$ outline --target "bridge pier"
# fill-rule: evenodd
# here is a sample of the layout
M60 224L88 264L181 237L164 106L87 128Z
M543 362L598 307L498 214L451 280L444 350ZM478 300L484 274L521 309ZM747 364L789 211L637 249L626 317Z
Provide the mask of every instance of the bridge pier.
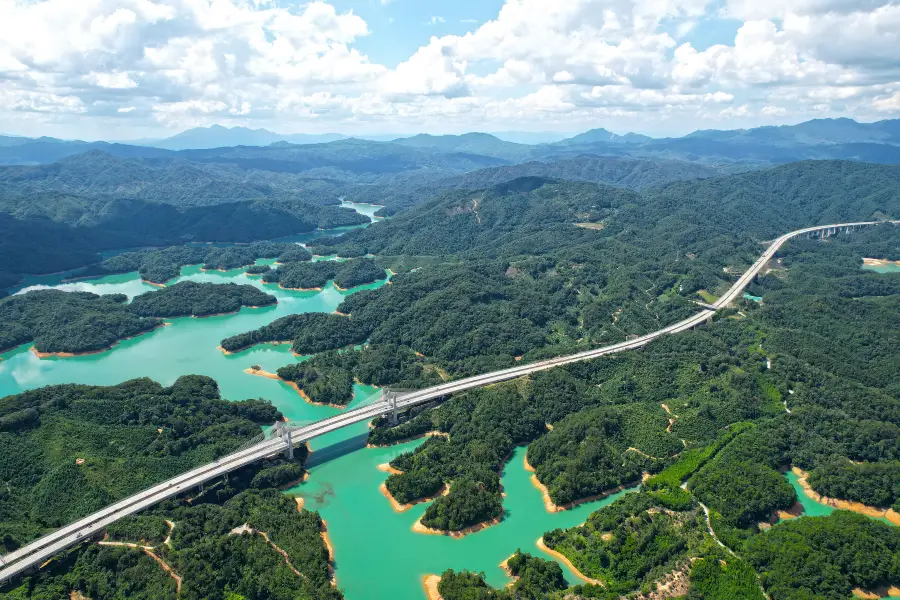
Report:
M397 412L397 396L396 392L387 392L387 401L391 409L389 416L389 421L390 425L395 426L399 424L399 420Z
M294 460L294 449L292 439L292 431L287 428L286 435L287 448L285 452L285 457L289 460Z

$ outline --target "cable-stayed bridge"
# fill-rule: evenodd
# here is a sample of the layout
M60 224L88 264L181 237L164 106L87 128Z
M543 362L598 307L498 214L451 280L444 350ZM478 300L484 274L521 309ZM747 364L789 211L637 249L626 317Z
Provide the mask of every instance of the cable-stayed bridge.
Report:
M759 258L722 297L693 316L649 334L608 346L466 378L407 393L388 392L342 413L316 422L287 424L280 423L251 440L236 452L149 488L62 528L0 558L0 583L43 563L57 553L102 531L110 524L124 517L148 508L166 499L179 495L230 472L268 457L282 453L291 457L295 446L325 434L381 416L388 416L395 424L398 412L447 397L452 394L512 379L564 365L639 348L660 337L691 329L711 319L715 312L737 299L784 243L795 237L827 237L843 231L851 231L884 222L857 222L810 227L787 233L773 241Z

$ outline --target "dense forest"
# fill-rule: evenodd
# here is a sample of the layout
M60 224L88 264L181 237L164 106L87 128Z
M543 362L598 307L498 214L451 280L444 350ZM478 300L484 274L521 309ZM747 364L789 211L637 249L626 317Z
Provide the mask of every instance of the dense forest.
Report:
M33 342L37 351L47 353L75 353L97 351L108 349L120 340L145 333L163 325L163 320L139 315L126 304L127 298L120 294L100 295L84 292L67 292L51 289L34 291L0 300L0 350L6 351L20 345Z
M851 588L874 589L900 582L893 542L897 530L862 516L838 512L830 516L790 521L763 531L774 512L789 509L798 498L780 470L794 465L810 471L809 483L821 494L896 509L900 430L896 351L900 338L895 322L900 276L861 270L861 256L895 257L900 251L900 229L882 227L823 240L797 240L786 246L772 270L752 283L764 303L744 301L710 326L655 341L643 350L562 368L453 398L434 410L414 410L394 429L379 421L369 441L383 444L437 430L450 437L434 437L391 463L403 474L388 476L388 490L403 501L428 497L448 481L468 482L467 472L481 472L482 488L491 490L504 456L515 441L529 440L528 459L556 503L565 503L641 479L641 473L653 473L644 488L593 514L582 528L547 533L544 542L562 552L585 574L606 581L606 587L578 585L576 595L610 599L663 579L681 559L702 557L684 570L690 582L687 598L761 598L760 585L776 600L814 597L847 598ZM451 529L449 516L473 515L451 527L492 519L498 510L475 494L457 496L453 512L441 510L454 498L452 493L433 502L436 524ZM505 598L503 590L491 590L476 573L448 573L447 598ZM708 508L713 532L737 557L726 555L709 537L700 502ZM693 515L693 526L665 527L680 512ZM617 526L632 533L606 555L605 545L617 543ZM874 555L862 564L842 557ZM660 542L660 562L654 562L653 544ZM826 579L816 575L824 564L832 573ZM556 588L549 586L542 597L554 597ZM491 415L476 419L476 412L490 409ZM637 507L629 519L619 513Z
M900 172L896 167L853 163L818 163L808 162L768 170L648 189L639 195L626 189L526 177L478 192L455 191L368 228L317 241L312 250L318 254L357 255L362 252L378 256L378 262L398 273L390 286L349 296L338 311L352 316L344 325L365 331L370 343L406 346L428 357L455 378L513 365L516 357L530 360L617 341L657 329L693 313L698 292L720 294L734 281L733 273L745 268L757 258L761 242L803 225L900 214ZM301 281L304 287L323 282L323 275Z
M152 283L163 284L179 275L182 267L186 265L199 264L209 270L229 270L253 265L259 259L274 259L285 263L312 260L309 252L297 244L272 242L255 242L250 244L225 247L205 246L177 246L158 249L147 249L120 254L77 272L78 278L99 276L137 271L143 279Z
M0 399L0 481L5 482L0 497L0 543L6 553L49 529L57 528L160 481L229 453L259 433L261 424L269 425L282 417L270 403L258 399L232 403L221 399L216 381L202 376L183 376L167 388L145 378L109 387L66 385L41 388Z
M135 296L130 304L126 304L127 298L120 294L99 295L86 292L66 292L58 290L37 290L0 300L0 350L5 351L20 345L33 342L36 351L44 353L83 353L108 349L121 340L145 333L163 325L163 318L190 316L199 317L236 312L242 307L260 307L275 304L276 298L250 285L201 283L183 281L169 287Z
M278 283L280 287L287 289L320 289L329 281L333 280L335 285L341 289L345 289L386 279L387 275L384 269L380 267L372 259L352 258L345 261L328 260L306 263L297 261L284 264L262 276L265 283Z
M273 296L265 293L251 285L200 283L189 281L183 281L176 284L157 291L150 292L136 296L128 307L130 311L141 316L148 316L164 318L187 316L199 317L236 312L242 307L260 307L275 304L278 300Z
M344 323L350 320L346 316L318 313L304 313L291 315L277 319L270 324L254 331L233 336L222 340L221 347L228 352L236 352L260 343L293 341L292 351L296 354L312 354L363 342L366 337L365 331L352 324L348 327Z
M148 553L136 548L84 544L70 551L2 596L11 600L58 600L76 591L89 598L124 598L142 600L227 598L291 600L298 598L313 600L340 600L344 596L331 585L329 555L320 536L324 526L318 513L298 509L294 500L271 488L252 489L235 494L231 493L189 504L171 501L151 511L126 531L113 530L114 537L128 543L145 543L153 546L151 551L172 570L170 575ZM174 524L168 544L153 538L152 532L162 529L169 531L166 520Z
M798 498L782 471L794 466L809 472L809 484L822 495L899 508L897 477L900 454L900 332L897 323L900 276L861 270L862 256L900 258L900 227L885 225L821 240L794 240L749 287L762 303L742 299L707 324L628 353L569 366L464 394L402 414L399 426L377 418L368 440L376 446L431 434L427 441L394 459L385 487L399 503L434 497L421 520L423 526L451 533L504 518L500 473L515 446L528 445L527 458L552 502L561 507L645 480L644 487L593 513L583 526L546 533L545 545L563 554L583 573L606 584L565 587L552 563L518 553L509 568L519 577L512 590L491 590L477 574L448 572L440 587L446 598L613 598L647 591L676 574L690 600L761 599L846 598L854 587L869 589L900 582L896 529L847 512L774 523ZM635 190L528 176L480 190L455 189L364 230L316 242L311 252L350 260L312 262L304 249L261 246L254 250L181 247L122 255L119 268L166 275L189 263L228 269L269 257L280 264L262 277L285 287L319 287L332 279L340 288L385 278L385 267L397 273L390 285L348 296L334 314L294 314L221 342L229 353L270 341L292 342L295 355L318 355L278 371L317 401L343 405L352 397L352 382L412 388L618 341L656 329L697 311L695 298L722 293L758 255L764 242L801 225L900 216L900 171L895 167L843 162L807 163ZM258 486L190 509L211 525L182 546L173 537L172 561L196 581L195 598L249 587L240 566L248 561L268 570L253 579L262 598L284 572L259 536L227 534L252 519L230 513L231 502L248 512L297 514L254 490L287 482L298 468L281 464L252 477ZM42 497L78 484L78 452L113 462L109 446L69 444L60 473L36 459L58 444L53 409L80 406L81 390L57 404L46 397L0 411L0 439L33 440L34 447L9 447L8 470L28 483L4 512L4 543L13 546L53 525L43 511ZM138 315L121 297L41 292L37 303L15 297L0 302L4 338L13 345L33 340L38 350L57 347L89 324L59 327L83 312L102 325L84 347L160 321ZM139 405L103 412L116 436L120 427L140 427L121 443L142 458L164 439L185 462L225 451L194 431L179 402L159 406L170 389L146 382L124 384L153 386ZM237 414L215 422L216 409L197 416L203 426L251 432L276 411L254 402L244 408L266 419ZM103 574L118 560L127 574L152 566L141 558L94 548L76 557ZM116 498L123 482L101 480L66 508L73 513ZM111 535L156 541L163 533L158 520L124 524ZM205 293L172 286L170 294L137 304L194 305ZM318 553L311 539L318 522L305 516L295 536ZM171 582L157 573L146 585L161 597L171 593ZM142 477L164 471L164 453L149 458ZM271 151L242 151L232 157L250 163ZM71 589L71 580L46 580L47 589ZM220 580L209 574L209 563L228 566ZM212 392L203 399L220 406Z

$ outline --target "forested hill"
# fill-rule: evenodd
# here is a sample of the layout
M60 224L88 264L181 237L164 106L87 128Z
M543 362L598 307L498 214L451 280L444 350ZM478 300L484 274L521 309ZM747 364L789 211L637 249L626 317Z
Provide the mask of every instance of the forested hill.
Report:
M638 190L675 181L706 178L752 168L732 165L710 165L674 160L648 160L625 157L584 155L577 157L543 161L531 161L518 164L491 167L415 185L410 184L360 185L348 187L344 193L345 198L352 201L371 202L384 205L386 214L393 214L402 208L416 205L438 197L447 190L480 190L511 181L523 177L540 177L589 182L628 188Z
M435 255L464 254L471 251L479 258L494 257L500 254L539 254L556 247L571 245L579 240L596 239L597 232L573 227L578 222L601 224L623 205L639 202L639 196L630 190L579 182L567 182L537 177L519 179L477 192L449 191L439 199L411 209L371 228L319 243L340 246L346 241L363 246L366 251L379 255Z
M0 546L4 553L36 537L43 529L59 527L151 485L224 455L260 433L260 424L270 424L282 416L270 403L262 401L228 402L221 399L216 381L206 377L188 376L180 378L169 388L143 378L110 387L75 385L52 386L0 399L0 477L11 486L0 497Z
M726 174L728 168L673 160L659 160L655 161L623 157L591 156L587 155L548 162L531 161L521 164L484 169L438 182L436 187L475 190L507 182L517 178L531 176L555 178L572 181L581 181L620 186L637 190L674 181L700 179Z
M739 249L756 254L755 244L794 229L816 224L900 217L900 166L837 161L806 161L751 172L692 181L675 182L636 192L594 184L533 177L522 178L479 191L448 191L435 200L397 215L392 220L319 243L338 247L346 243L381 256L468 254L475 257L531 255L584 242L607 243L616 240L635 246L658 249L658 253L717 253L721 261ZM723 244L728 253L723 255L719 246Z
M865 220L900 216L900 167L842 162L807 162L762 171L653 188L642 193L589 183L523 178L479 192L454 191L384 222L337 238L321 239L313 252L356 257L370 252L397 273L390 286L348 297L339 309L345 315L346 336L336 336L335 340L370 340L373 344L406 346L437 361L451 375L460 376L512 365L516 355L532 359L617 341L656 330L694 312L699 294L716 296L732 285L736 274L756 260L765 242L785 232L809 225L850 220ZM288 331L269 332L270 339L295 339ZM305 333L314 337L317 325Z

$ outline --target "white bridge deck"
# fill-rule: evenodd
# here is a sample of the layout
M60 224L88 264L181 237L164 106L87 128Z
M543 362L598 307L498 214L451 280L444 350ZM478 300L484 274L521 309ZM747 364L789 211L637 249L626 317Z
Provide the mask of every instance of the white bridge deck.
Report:
M286 451L289 445L284 436L264 440L257 444L185 473L113 504L95 513L68 525L0 558L0 582L5 581L33 567L40 565L59 552L104 530L109 524L199 486L208 481L267 457ZM358 422L371 420L380 415L425 403L459 392L516 378L556 367L642 347L657 338L690 329L708 320L716 311L706 309L682 321L637 338L600 348L462 379L405 394L397 398L395 406L382 401L304 426L289 428L291 443L298 444ZM783 244L792 238L808 234L830 235L839 231L875 225L880 222L858 222L810 227L785 234L775 240L759 258L713 306L718 310L726 306L739 296Z

